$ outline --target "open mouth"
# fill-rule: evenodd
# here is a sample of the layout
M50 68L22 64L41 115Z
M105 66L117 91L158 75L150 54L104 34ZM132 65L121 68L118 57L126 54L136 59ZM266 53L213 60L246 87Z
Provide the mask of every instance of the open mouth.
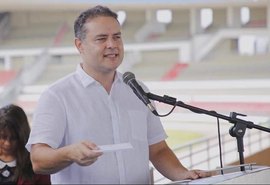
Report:
M117 54L105 54L104 57L111 58L115 58L119 55Z

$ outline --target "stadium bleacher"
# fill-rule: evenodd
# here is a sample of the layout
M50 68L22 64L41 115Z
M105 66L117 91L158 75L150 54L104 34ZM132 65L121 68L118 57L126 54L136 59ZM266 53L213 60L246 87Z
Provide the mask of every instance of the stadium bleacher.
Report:
M0 86L4 86L6 85L16 77L16 71L12 70L0 70Z
M269 62L269 54L264 54L249 56L243 56L236 52L237 47L236 38L227 38L223 39L218 37L221 40L202 58L200 62L194 60L193 53L187 62L181 60L182 51L176 48L139 51L139 55L136 62L130 61L134 57L129 57L130 53L126 52L126 63L131 63L128 69L135 73L137 78L144 81L174 81L197 80L213 80L236 79L261 79L268 78ZM3 51L8 50L27 49L63 47L72 47L74 38L73 33L73 22L81 7L75 5L73 9L64 9L59 4L59 9L55 9L48 10L44 9L28 10L11 10L6 10L1 15L10 17L9 28L10 30L8 34L1 42L0 49ZM191 14L194 14L194 4L178 8L172 7L172 22L167 25L165 33L153 36L144 41L154 45L164 45L163 43L170 41L187 41L191 43L197 42L192 34L198 35L211 34L217 30L226 28L226 14L227 6L215 8L213 4L214 23L204 30L198 29L198 33L191 30L194 26L191 20ZM69 55L56 55L51 58L39 79L31 85L47 85L73 71L80 60L77 54ZM165 10L164 6L157 6L149 9L131 8L126 8L119 5L114 9L122 10L126 10L127 18L123 25L123 39L126 44L132 44L137 42L135 38L136 34L149 18L146 11L154 11L160 8ZM264 5L258 3L258 6L250 6L251 14L251 20L245 25L240 25L244 28L257 27L267 29L266 15L266 10ZM25 56L21 55L9 59L9 65L14 70L18 71L33 61L37 60L38 56ZM0 59L1 68L4 69L6 57ZM195 54L201 50L195 48L194 52Z
M236 50L237 44L235 39L226 38L218 42L214 47L200 62L194 61L193 57L188 61L182 61L180 60L178 48L166 50L146 51L140 51L140 58L129 69L134 72L139 79L147 81L154 81L168 79L177 81L182 80L224 79L259 78L268 78L269 60L268 62L269 54L246 56L241 56ZM1 17L6 16L10 16L9 29L8 35L1 41L0 49L4 51L5 49L16 50L21 48L26 49L56 47L73 47L73 23L74 19L80 10L81 6L74 6L74 9L63 9L59 4L59 9L51 10L42 9L30 10L11 10L8 14L8 9L2 12ZM195 42L192 29L191 12L194 8L193 2L190 6L186 5L178 8L174 7L172 9L173 21L166 26L166 32L147 39L145 42L149 42L158 45L163 45L163 42L174 41L184 41ZM65 56L54 56L51 62L49 62L46 71L35 84L41 84L50 83L56 80L70 72L78 62L79 58L73 55ZM143 26L146 20L146 11L152 11L158 9L158 5L152 9L126 8L127 19L123 26L123 36L125 43L136 43L135 36L136 32ZM245 25L240 25L244 28L257 27L268 29L266 19L267 13L265 5L258 3L258 6L250 6L251 14L251 20ZM204 30L198 29L198 34L211 34L217 30L226 28L226 11L228 8L225 4L222 8L218 3L219 7L215 9L215 5L213 5L214 20L213 24ZM18 70L31 61L35 60L35 56L17 56L12 58L9 62L13 69ZM114 8L120 10L125 10L125 6L118 5ZM2 69L3 67L5 58L0 58ZM201 51L197 48L194 52L196 55L196 50ZM163 5L159 7L165 9ZM53 75L49 75L51 70ZM200 7L200 3L196 6Z

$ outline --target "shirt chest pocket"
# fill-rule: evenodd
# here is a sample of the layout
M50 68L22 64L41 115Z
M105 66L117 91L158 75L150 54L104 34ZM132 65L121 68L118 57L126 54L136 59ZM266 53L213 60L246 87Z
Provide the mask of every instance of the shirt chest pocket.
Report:
M145 141L147 140L147 118L145 113L141 111L128 111L129 121L131 129L132 138L136 140Z

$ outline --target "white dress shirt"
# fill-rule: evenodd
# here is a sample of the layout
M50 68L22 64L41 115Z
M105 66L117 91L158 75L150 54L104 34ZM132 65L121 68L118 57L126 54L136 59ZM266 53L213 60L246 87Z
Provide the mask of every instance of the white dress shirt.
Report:
M45 143L54 148L58 148L85 140L89 140L97 145L104 145L122 143L131 143L133 149L104 153L96 162L89 166L80 166L75 163L56 173L51 175L51 180L53 184L96 184L100 183L105 184L149 183L149 145L157 143L167 138L159 118L152 114L137 96L133 92L130 87L125 84L122 79L122 75L117 71L113 85L109 94L106 91L98 82L84 72L79 64L75 72L51 85L47 90L42 93L36 110L34 116L30 137L26 147L30 152L31 144L40 143Z

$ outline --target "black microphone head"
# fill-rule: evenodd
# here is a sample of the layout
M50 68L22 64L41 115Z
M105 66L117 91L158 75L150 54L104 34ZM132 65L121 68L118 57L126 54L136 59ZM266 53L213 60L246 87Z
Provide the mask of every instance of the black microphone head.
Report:
M135 75L131 72L125 72L123 75L123 79L124 83L129 84L129 81L135 79Z

